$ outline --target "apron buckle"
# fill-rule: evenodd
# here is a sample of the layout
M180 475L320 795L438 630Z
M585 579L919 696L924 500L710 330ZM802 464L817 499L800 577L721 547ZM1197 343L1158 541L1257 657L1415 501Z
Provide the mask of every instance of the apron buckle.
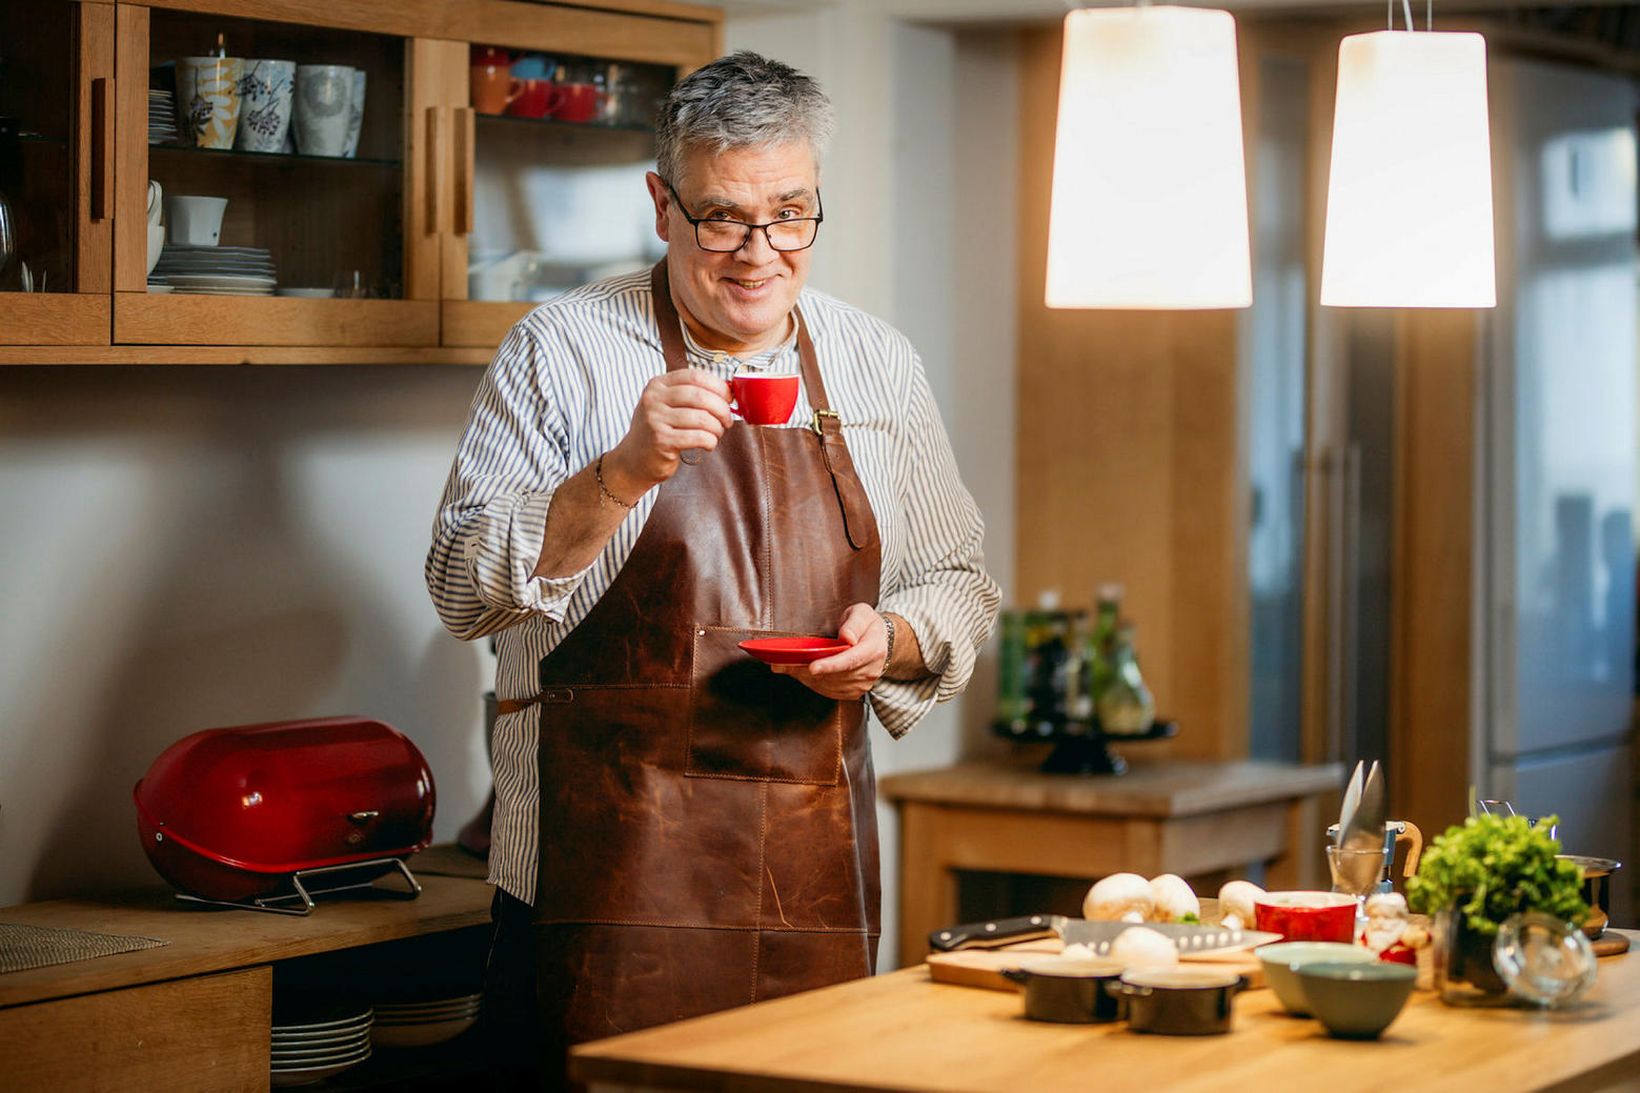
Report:
M838 421L840 427L841 423L840 416L836 411L829 409L815 409L812 417L810 427L817 436L824 436L822 419L828 417Z

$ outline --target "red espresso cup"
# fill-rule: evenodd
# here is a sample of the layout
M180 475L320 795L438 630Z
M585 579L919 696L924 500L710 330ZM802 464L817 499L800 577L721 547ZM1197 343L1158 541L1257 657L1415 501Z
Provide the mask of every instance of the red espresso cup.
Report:
M554 113L563 100L562 87L544 79L512 80L516 88L515 96L506 109L508 113L517 116L537 119L546 117Z
M603 92L593 83L562 83L557 85L560 95L552 110L552 116L557 120L575 123L589 122L599 115L603 104Z
M1281 934L1288 941L1319 941L1349 944L1355 942L1357 903L1355 897L1348 894L1316 891L1284 891L1267 893L1255 900L1255 926L1257 930Z
M731 381L734 403L731 408L736 415L755 425L777 425L786 423L790 419L799 391L799 377L794 375L763 375L748 373L735 376Z

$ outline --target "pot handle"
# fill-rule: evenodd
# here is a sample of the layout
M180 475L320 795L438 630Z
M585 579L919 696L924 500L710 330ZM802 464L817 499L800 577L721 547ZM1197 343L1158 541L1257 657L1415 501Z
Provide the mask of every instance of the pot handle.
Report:
M1001 968L998 973L1004 978L1012 982L1024 985L1031 978L1031 974L1022 968L1017 967Z
M1404 830L1396 835L1396 844L1406 840L1410 844L1405 856L1402 874L1403 878L1410 878L1416 873L1423 847L1424 840L1420 829L1412 821L1404 821Z
M1231 988L1231 994L1241 993L1251 988L1251 979L1245 975L1240 975L1236 982Z

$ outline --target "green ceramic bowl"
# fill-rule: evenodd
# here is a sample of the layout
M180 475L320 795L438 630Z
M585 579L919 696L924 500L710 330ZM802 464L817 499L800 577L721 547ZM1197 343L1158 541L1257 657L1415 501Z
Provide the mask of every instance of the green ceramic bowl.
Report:
M1266 945L1254 950L1261 961L1267 982L1288 1012L1296 1016L1309 1016L1311 1012L1298 972L1300 968L1319 963L1377 963L1377 954L1361 946L1332 942L1287 942Z
M1397 1018L1413 988L1417 975L1416 969L1408 965L1378 961L1373 963L1316 963L1299 968L1298 975L1311 1010L1335 1037L1347 1039L1375 1039Z

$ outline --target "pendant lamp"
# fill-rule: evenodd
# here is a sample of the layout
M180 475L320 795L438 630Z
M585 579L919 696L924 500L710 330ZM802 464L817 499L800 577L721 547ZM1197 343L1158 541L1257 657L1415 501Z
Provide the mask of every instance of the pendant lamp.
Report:
M1496 305L1492 184L1484 38L1478 34L1408 30L1351 35L1341 42L1326 219L1320 303L1330 306L1484 308Z
M1052 187L1045 304L1055 308L1179 309L1247 307L1251 302L1248 217L1234 19L1227 11L1162 6L1075 10L1066 15Z

